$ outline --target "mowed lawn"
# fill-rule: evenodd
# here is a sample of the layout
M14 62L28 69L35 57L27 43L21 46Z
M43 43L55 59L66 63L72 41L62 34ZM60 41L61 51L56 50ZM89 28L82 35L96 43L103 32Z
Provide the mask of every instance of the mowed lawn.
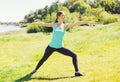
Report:
M43 55L45 49L49 43L51 39L52 33L34 33L28 34L24 31L26 30L14 32L2 33L0 35L0 82L120 82L120 23L113 23L111 24L106 25L88 26L83 26L77 27L66 33L64 40L64 46L69 49L73 51L77 54L78 59L78 63L80 71L85 74L85 76L79 77L74 77L74 69L72 64L72 60L69 56L65 56L56 52L47 60L37 72L37 73L32 76L27 75L34 69L36 65Z

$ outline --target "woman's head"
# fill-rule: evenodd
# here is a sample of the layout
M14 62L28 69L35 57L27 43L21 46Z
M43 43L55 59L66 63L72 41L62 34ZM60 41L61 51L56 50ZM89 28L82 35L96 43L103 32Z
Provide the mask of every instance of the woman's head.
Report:
M58 20L62 20L62 22L65 18L65 13L62 11L58 11L56 15L56 19L55 22L58 22Z

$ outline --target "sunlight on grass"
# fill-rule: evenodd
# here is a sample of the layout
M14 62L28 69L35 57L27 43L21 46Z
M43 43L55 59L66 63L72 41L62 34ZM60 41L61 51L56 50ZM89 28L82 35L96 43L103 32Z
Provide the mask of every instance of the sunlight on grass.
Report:
M119 64L120 56L120 23L113 23L113 24L88 27L82 26L78 28L73 29L69 32L66 32L65 39L65 46L73 51L77 54L79 62L78 62L81 73L82 72L86 75L82 77L74 77L74 69L72 63L72 59L69 57L63 55L56 52L48 59L38 71L35 75L31 76L27 75L29 73L33 70L36 65L43 55L44 51L44 50L50 41L51 37L52 34L38 33L27 34L25 31L17 32L11 32L3 34L0 34L0 82L26 82L24 81L31 82L47 82L51 81L56 82L120 82L120 77L119 79L120 73L120 62Z

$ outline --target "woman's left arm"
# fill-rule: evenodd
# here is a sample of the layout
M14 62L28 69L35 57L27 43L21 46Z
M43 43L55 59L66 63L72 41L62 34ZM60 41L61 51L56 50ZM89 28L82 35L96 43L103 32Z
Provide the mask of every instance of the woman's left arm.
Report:
M84 24L91 24L96 22L92 21L77 21L79 22L69 23L65 24L65 26L67 29L72 27L77 26Z

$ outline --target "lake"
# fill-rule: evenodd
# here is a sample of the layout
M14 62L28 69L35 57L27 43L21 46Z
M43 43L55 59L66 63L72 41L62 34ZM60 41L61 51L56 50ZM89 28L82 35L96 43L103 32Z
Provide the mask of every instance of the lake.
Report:
M20 26L8 25L0 25L0 33L11 31L20 30L25 29L20 27Z

